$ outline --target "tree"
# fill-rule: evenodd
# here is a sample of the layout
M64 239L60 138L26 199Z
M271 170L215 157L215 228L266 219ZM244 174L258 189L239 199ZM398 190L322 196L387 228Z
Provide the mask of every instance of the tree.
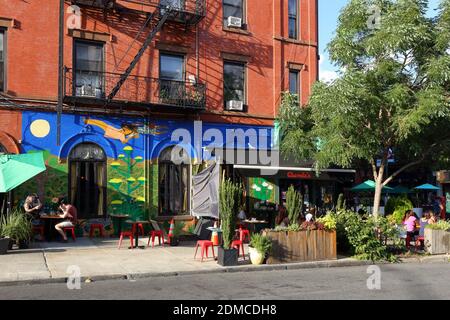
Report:
M449 100L450 78L450 0L441 1L439 12L433 19L426 16L428 0L350 0L349 4L341 11L335 36L328 46L331 61L341 69L339 78L330 83L317 82L313 88L312 94L306 108L298 108L294 98L285 92L278 116L281 132L281 150L284 155L292 155L298 159L314 159L318 170L333 165L351 167L354 162L366 161L370 164L376 184L374 203L374 215L378 214L382 188L390 182L400 173L426 160L442 158L442 152L450 150L450 105ZM385 171L389 155L392 150L402 159L402 167L388 176ZM374 13L380 12L380 19L373 23Z

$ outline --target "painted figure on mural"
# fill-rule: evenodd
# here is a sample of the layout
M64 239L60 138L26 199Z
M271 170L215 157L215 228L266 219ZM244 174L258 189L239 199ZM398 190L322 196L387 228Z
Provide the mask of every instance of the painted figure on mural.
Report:
M98 127L104 130L104 137L120 141L124 144L128 143L131 139L138 139L140 135L139 130L139 126L145 126L142 124L138 124L122 123L120 128L115 127L106 123L105 121L94 119L85 119L84 122L86 125L90 125ZM145 127L144 132L147 134L156 135L160 135L165 133L162 126L158 126L154 124Z

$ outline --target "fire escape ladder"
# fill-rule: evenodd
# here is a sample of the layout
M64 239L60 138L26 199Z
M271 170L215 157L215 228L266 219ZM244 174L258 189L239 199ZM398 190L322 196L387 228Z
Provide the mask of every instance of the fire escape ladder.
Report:
M152 28L142 46L128 67L125 71L120 77L118 81L107 98L107 103L114 99L114 98L142 56L146 50L149 46L156 35L161 29L173 11L173 7L169 6L162 8L158 7L152 14L151 20L155 19L155 22L150 24L151 28Z

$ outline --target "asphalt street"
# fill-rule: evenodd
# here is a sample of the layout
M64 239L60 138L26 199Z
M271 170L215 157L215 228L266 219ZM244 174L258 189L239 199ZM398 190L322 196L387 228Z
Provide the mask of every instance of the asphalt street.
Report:
M236 299L255 300L272 299L276 300L297 299L390 299L450 299L450 263L409 263L380 265L380 278L376 269L370 269L366 266L360 267L346 267L293 270L191 275L168 277L158 277L134 280L111 280L88 283L81 283L81 289L69 290L66 284L52 284L9 286L0 286L0 299L68 299L72 300L85 299L160 299L164 300L179 299L205 299L209 300Z

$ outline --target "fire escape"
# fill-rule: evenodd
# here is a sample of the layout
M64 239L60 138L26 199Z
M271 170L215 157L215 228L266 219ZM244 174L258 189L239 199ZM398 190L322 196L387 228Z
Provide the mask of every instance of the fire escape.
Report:
M177 81L132 75L133 70L164 25L171 23L177 24L183 29L201 22L205 15L205 0L134 0L129 2L135 4L140 4L155 10L143 12L138 9L126 7L120 4L128 1L108 0L72 0L71 3L80 7L102 10L106 20L108 14L125 14L130 13L147 14L147 18L140 32L136 35L137 39L143 29L146 33L139 49L123 73L96 72L93 77L92 72L81 70L66 69L64 88L64 102L79 105L93 105L123 109L124 107L137 108L149 108L153 110L168 112L178 112L182 110L193 111L200 111L205 109L206 85L195 81Z

